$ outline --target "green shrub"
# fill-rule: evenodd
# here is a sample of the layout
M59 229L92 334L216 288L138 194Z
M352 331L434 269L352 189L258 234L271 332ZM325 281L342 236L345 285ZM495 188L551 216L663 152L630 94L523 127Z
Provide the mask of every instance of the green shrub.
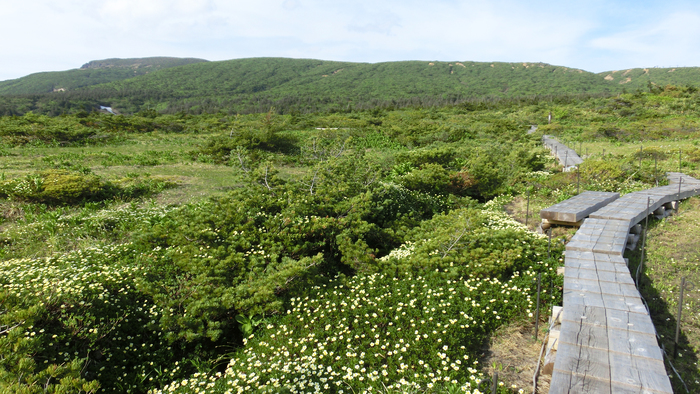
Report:
M129 199L157 193L167 188L175 186L177 184L166 179L146 177L132 178L126 178L112 182L105 181L96 175L79 172L73 172L66 170L47 170L36 173L29 174L21 178L0 181L0 196L26 201L50 204L78 204L88 201L99 201L112 198L118 198Z
M437 194L443 194L447 193L448 189L451 185L450 173L439 164L427 163L421 166L421 168L412 170L411 172L399 178L399 182L407 189L426 193Z

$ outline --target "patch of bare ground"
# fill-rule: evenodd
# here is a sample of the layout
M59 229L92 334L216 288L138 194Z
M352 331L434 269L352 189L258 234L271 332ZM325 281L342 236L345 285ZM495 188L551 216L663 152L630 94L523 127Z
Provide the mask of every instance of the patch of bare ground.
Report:
M516 392L520 389L525 393L532 393L533 377L538 364L543 340L546 340L547 330L547 322L540 322L538 340L534 340L534 324L526 324L518 323L501 327L492 337L489 343L482 351L480 362L485 372L492 377L497 370L499 381L504 382L507 387L517 387ZM540 373L537 380L537 393L548 393L551 377ZM543 354L541 362L545 359Z
M527 227L532 231L536 231L541 221L539 214L541 210L554 204L552 204L530 200L529 209L528 210L527 196L517 196L508 204L504 206L505 211L514 219L519 222L525 224L527 219ZM552 238L558 238L565 237L567 243L575 233L577 229L573 227L552 226Z

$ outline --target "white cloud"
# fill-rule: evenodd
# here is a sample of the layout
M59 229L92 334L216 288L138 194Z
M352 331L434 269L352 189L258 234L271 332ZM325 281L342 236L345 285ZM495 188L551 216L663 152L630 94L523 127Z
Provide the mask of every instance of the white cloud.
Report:
M679 65L690 66L700 66L700 54L697 50L700 46L700 14L692 12L676 13L667 16L653 24L591 40L590 47L607 52L607 56L618 58L618 68L662 66L666 67Z

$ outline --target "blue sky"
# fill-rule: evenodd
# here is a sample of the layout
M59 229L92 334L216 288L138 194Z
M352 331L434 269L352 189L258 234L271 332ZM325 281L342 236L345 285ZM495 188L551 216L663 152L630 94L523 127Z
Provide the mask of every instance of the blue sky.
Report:
M700 66L700 2L681 0L652 1L602 0L557 1L471 0L394 1L370 0L335 1L331 0L113 0L102 1L79 0L0 0L0 81L43 71L57 71L77 68L90 60L158 56L194 57L215 60L268 56L366 62L410 60L542 62L598 72L639 67L667 67Z

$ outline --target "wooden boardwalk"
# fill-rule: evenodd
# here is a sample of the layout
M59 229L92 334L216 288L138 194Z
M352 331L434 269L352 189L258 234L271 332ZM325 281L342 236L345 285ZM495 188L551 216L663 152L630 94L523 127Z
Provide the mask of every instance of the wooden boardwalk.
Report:
M581 164L583 161L574 150L561 143L553 137L546 134L543 138L543 143L546 148L550 149L552 153L559 160L560 164L564 166L564 171L568 171L573 168Z
M651 318L634 283L623 255L628 239L630 229L650 214L663 214L674 202L700 193L700 180L678 173L668 174L671 185L628 194L612 201L596 211L590 213L570 242L566 245L562 320L549 394L576 393L598 393L602 394L625 393L673 393ZM583 212L585 207L579 204L578 209Z
M588 217L590 213L594 212L620 197L619 193L603 192L586 191L578 195L553 206L540 211L540 217L556 224L566 224L573 225Z

